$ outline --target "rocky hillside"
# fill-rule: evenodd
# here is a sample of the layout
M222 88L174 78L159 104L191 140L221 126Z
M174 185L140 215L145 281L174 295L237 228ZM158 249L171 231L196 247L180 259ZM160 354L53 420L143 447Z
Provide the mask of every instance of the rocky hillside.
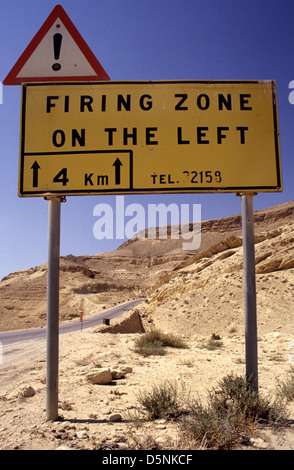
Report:
M70 255L60 258L60 321L75 321L83 310L85 318L126 300L146 296L149 300L139 310L147 326L155 324L164 328L175 328L179 331L214 330L238 327L243 323L243 279L241 215L206 221L201 225L201 247L196 251L186 251L182 249L182 239L150 239L139 237L128 241L112 252L88 256L76 256ZM271 330L293 328L294 247L294 201L260 211L255 212L256 263L259 318L262 326ZM6 276L0 283L0 331L46 326L46 297L47 265L40 266ZM168 227L169 236L174 228Z
M175 266L173 270L162 277L148 300L148 304L140 307L141 313L146 322L163 330L176 331L183 334L188 331L197 334L227 334L231 332L241 333L244 329L243 253L241 236L230 235L225 237L219 242L212 245ZM276 220L277 224L273 223L272 229L258 230L255 236L255 249L257 296L257 310L259 331L263 333L278 331L289 334L293 331L294 319L294 303L293 299L294 285L294 222Z

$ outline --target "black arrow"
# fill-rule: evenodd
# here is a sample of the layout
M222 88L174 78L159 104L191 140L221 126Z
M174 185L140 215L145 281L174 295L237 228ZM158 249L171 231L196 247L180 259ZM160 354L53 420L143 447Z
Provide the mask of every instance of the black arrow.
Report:
M115 166L115 184L120 184L120 178L121 174L120 168L122 165L121 161L117 158L114 163L113 166Z
M35 161L32 166L31 169L33 169L33 187L38 187L38 171L40 168L40 167L37 161Z

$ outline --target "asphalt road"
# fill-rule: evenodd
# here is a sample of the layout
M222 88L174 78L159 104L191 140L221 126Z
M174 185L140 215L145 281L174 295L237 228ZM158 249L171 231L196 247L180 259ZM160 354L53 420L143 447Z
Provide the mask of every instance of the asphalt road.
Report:
M46 328L36 329L22 330L5 333L0 334L0 341L2 345L4 345L36 339L46 337ZM110 310L106 311L101 314L95 316L84 320L82 325L83 329L97 325L103 322L103 319L110 319L114 318L119 315L132 308L136 305L144 301L146 299L137 299L118 306ZM59 333L61 334L74 331L81 329L81 325L80 321L76 322L60 325L59 329Z

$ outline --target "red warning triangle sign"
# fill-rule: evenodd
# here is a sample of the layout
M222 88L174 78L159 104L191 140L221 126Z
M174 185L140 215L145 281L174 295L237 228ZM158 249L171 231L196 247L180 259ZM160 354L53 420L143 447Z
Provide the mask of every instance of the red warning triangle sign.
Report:
M32 40L9 73L3 82L4 85L19 85L26 82L34 82L85 81L110 80L108 75L90 49L64 10L61 5L57 5Z

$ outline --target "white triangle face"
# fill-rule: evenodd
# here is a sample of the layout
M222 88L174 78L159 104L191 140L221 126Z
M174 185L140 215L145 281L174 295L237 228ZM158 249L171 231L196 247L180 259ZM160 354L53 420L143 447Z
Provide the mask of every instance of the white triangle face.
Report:
M58 17L54 23L18 73L16 78L29 77L56 77L57 80L58 77L81 76L96 76L96 73L60 19ZM54 46L54 34L62 35L60 47L57 44L57 54L55 57Z

